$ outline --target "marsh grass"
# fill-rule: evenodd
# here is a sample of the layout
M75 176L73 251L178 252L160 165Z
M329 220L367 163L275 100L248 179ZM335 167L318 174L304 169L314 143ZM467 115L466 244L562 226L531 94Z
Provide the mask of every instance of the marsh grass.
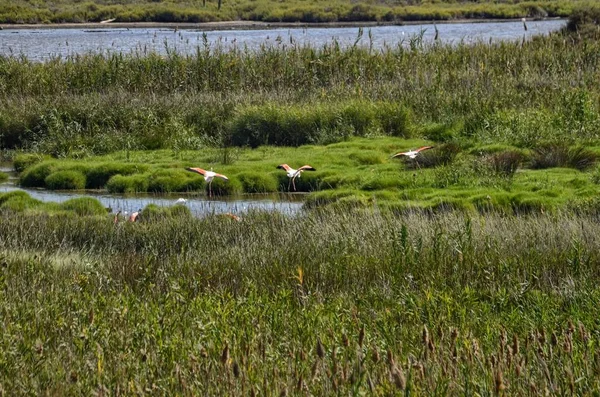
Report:
M0 141L3 148L18 148L59 157L81 157L127 150L167 148L177 152L187 149L201 149L207 146L327 143L340 142L352 136L386 135L427 138L439 142L463 141L490 144L500 143L530 149L545 141L587 145L596 143L600 119L598 115L598 87L593 83L598 66L598 41L572 41L568 35L556 34L521 43L486 43L442 45L387 46L376 52L360 46L346 47L335 41L316 48L295 43L265 46L254 52L237 46L230 50L218 45L199 46L195 54L161 56L157 54L91 54L39 63L16 57L0 57Z
M0 290L6 323L0 343L2 387L17 392L31 391L76 394L98 391L141 390L152 385L166 393L235 394L258 390L270 394L295 394L368 393L384 395L406 392L434 394L443 386L446 392L521 393L547 389L559 393L591 394L598 386L596 313L600 232L596 218L562 213L519 217L493 214L484 217L407 211L402 216L386 210L346 211L319 210L296 218L261 212L247 213L239 223L219 216L184 220L151 214L144 222L114 225L110 217L60 217L7 213L0 224Z
M328 145L307 145L296 148L265 146L254 149L236 149L235 161L223 163L220 148L207 148L200 151L131 151L91 157L85 160L58 160L42 161L24 170L20 175L20 183L24 186L47 187L46 180L56 173L75 172L86 176L86 188L95 187L105 188L109 193L164 192L203 192L208 195L208 186L200 175L185 171L186 167L199 166L225 174L229 177L229 182L213 181L214 195L229 195L277 192L287 192L292 189L289 179L283 171L276 169L277 164L287 163L294 167L309 164L316 168L316 172L304 172L296 181L296 192L309 193L307 206L337 204L363 207L376 203L400 207L431 208L447 207L475 212L483 208L523 212L528 208L532 211L563 209L571 201L596 195L600 190L592 167L580 171L576 167L532 169L528 159L535 155L527 151L504 145L469 146L457 153L460 147L454 143L443 144L421 154L431 153L435 155L428 164L435 167L411 167L389 158L390 154L432 143L424 140L380 136L368 138L351 138L346 141ZM564 153L581 153L570 157L573 165L596 158L594 148L584 150L582 154L577 146L563 149ZM105 181L106 185L100 187L91 181ZM519 205L523 200L536 205Z
M541 169L555 167L567 167L584 170L594 165L598 159L598 155L594 152L583 147L578 147L570 148L563 144L547 144L534 149L531 161L531 167L535 169Z
M189 23L240 20L275 22L303 22L307 23L345 21L364 21L443 20L473 18L519 18L523 17L542 18L549 16L568 16L574 7L595 4L589 0L556 1L546 0L531 1L521 4L496 3L488 0L475 4L449 1L433 2L428 1L416 3L407 1L391 4L382 2L368 3L354 3L338 0L332 2L316 1L309 4L298 1L281 4L275 1L263 0L255 2L243 1L233 3L208 0L200 4L189 0L179 1L170 0L158 3L147 0L128 0L117 3L105 2L81 3L70 0L60 0L53 3L52 7L38 4L32 4L22 0L16 1L3 0L0 4L0 23L32 23L97 22L110 18L115 18L117 22L185 22Z

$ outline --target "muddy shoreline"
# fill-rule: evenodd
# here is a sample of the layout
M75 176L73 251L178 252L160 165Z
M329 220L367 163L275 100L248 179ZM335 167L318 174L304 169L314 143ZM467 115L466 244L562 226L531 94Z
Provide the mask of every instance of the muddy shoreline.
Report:
M395 26L409 25L436 24L481 23L514 22L522 19L518 18L516 19L473 19L437 20L378 22L369 21L357 22L338 22L316 23L290 22L232 21L211 22L197 23L181 23L171 22L167 23L151 22L140 22L80 23L48 24L0 24L0 29L109 29L113 28L128 29L160 28L169 29L181 29L206 31L223 30L260 30L290 28L325 28L358 27ZM559 20L562 18L546 18L536 20Z

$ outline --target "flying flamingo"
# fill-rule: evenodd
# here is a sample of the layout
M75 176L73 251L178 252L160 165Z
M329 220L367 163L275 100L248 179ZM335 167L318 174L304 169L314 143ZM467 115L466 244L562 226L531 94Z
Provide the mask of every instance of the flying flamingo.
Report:
M182 205L186 204L188 200L184 198L180 198L175 201L176 206L177 205Z
M407 156L408 158L415 159L418 154L422 151L424 151L433 148L433 146L424 146L415 150L410 150L406 152L400 152L393 155L392 158L398 157L401 156Z
M196 168L188 167L186 170L194 172L201 174L209 185L209 197L213 196L212 195L212 190L211 186L214 178L216 177L224 179L226 181L228 181L228 178L224 175L217 173L213 172L212 169L209 171L200 168Z
M281 164L276 167L276 168L285 170L290 180L288 184L288 192L290 183L292 183L295 192L296 191L295 182L296 177L300 177L302 172L307 171L316 171L316 169L309 165L305 165L297 169L297 170L290 167L289 165L285 164Z

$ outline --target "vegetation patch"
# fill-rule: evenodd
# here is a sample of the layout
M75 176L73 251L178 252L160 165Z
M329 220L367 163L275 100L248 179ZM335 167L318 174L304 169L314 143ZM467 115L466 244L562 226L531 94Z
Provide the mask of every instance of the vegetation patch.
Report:
M85 188L86 184L86 180L85 175L78 171L72 170L66 170L62 171L57 171L52 173L45 178L44 182L46 187L51 190L81 190Z

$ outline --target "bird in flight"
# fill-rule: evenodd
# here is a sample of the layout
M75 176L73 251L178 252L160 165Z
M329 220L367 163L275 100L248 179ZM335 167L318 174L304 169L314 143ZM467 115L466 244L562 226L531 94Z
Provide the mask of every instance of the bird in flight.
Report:
M226 177L227 176L212 171L212 169L209 171L199 168L188 167L186 170L198 173L202 175L209 186L209 197L212 197L212 187L211 187L213 180L215 177L220 178L226 181L230 180Z
M398 157L401 156L405 156L412 159L415 159L420 152L433 148L433 146L424 146L414 150L410 150L406 152L400 152L393 155L392 158Z
M175 201L176 206L177 205L182 205L186 204L188 200L184 198L180 198Z
M276 167L278 169L283 169L285 170L287 175L290 180L288 184L288 192L290 183L293 185L294 191L296 191L295 183L295 179L300 176L302 172L307 171L316 171L316 169L309 165L305 165L297 169L292 169L289 165L285 164L281 164Z

